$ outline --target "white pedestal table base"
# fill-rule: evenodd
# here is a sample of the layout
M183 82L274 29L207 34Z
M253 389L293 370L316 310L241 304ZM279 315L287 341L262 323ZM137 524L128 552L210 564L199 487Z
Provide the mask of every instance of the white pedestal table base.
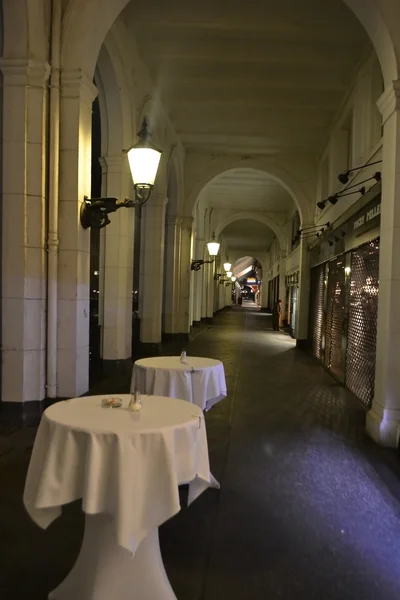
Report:
M177 600L167 577L161 555L159 543L158 529L144 539L133 556L128 551L117 544L113 527L113 520L109 515L86 515L84 537L80 553L73 568L61 585L50 593L48 600Z

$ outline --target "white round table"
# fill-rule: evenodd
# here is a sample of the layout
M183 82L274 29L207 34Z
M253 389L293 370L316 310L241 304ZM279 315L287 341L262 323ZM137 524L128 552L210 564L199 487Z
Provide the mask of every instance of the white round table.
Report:
M207 358L189 356L186 364L182 364L178 355L177 356L154 357L137 360L134 364L132 373L131 388L132 392L136 389L142 393L159 395L184 399L196 405L203 410L208 410L227 395L227 390L223 363L218 360Z
M24 502L27 512L38 525L45 528L60 515L62 505L81 498L83 510L86 514L84 537L80 554L71 572L56 590L50 593L49 599L61 600L176 600L163 566L158 539L158 527L180 510L178 485L189 482L189 504L209 487L220 487L210 473L204 416L200 409L181 400L162 397L143 397L142 411L134 414L128 410L130 395L120 395L124 405L120 408L103 408L101 396L79 398L57 403L46 410L40 423L31 458L24 493Z

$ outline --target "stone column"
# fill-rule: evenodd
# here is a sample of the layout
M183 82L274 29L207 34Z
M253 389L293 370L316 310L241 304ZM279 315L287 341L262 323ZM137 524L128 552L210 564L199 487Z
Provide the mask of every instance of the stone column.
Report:
M201 267L202 281L202 288L201 311L201 318L206 321L207 318L207 303L209 283L209 272L210 264L205 264ZM203 253L202 258L208 261L207 255L208 255L206 243L203 243Z
M207 294L206 313L206 317L209 322L213 322L212 321L214 313L214 302L216 282L214 280L214 272L215 262L202 266L206 268Z
M282 301L281 308L281 321L280 325L281 327L286 320L287 322L286 291L285 277L286 273L286 260L285 255L281 255L281 258L279 268L279 297Z
M191 262L191 246L193 217L182 217L180 220L179 245L179 287L177 323L177 333L188 337L190 329L190 296L191 270L190 266Z
M227 307L231 307L232 303L232 285L227 285L229 286L225 286L225 306Z
M82 228L80 222L80 209L85 195L90 197L91 183L91 139L92 103L97 93L96 88L82 71L68 71L62 73L61 84L60 162L59 248L58 333L58 395L62 397L72 397L81 395L88 390L89 380L89 296L90 270L90 231Z
M193 275L194 287L193 295L194 293L193 302L193 325L198 326L200 323L202 316L202 307L203 285L203 268L199 271L192 271ZM196 237L195 250L193 258L198 259L202 258L204 254L204 240Z
M383 118L384 131L383 146L382 181L381 225L380 250L379 297L377 333L375 391L372 407L367 416L367 431L374 440L385 446L396 446L398 441L400 418L400 372L398 359L400 348L400 265L399 257L400 241L400 81L395 81L392 88L386 90L378 102Z
M164 279L163 304L163 332L168 335L175 334L177 329L177 311L178 298L177 296L179 284L179 264L178 260L179 254L180 218L175 215L169 215L167 211L165 228L166 234L164 254L164 264L165 268Z
M299 250L300 254L299 285L297 306L296 327L295 336L297 341L297 345L304 348L308 346L308 327L309 311L310 289L310 277L309 254L307 243L307 240L302 238L300 242L300 246Z
M106 366L114 366L118 363L131 357L132 351L132 300L134 225L135 209L121 209L110 216L111 223L102 231L103 235L101 239L104 262L101 275L102 282L101 291L103 295L102 304L103 309L102 330L102 356ZM133 196L132 181L126 157L122 156L108 156L103 158L103 172L105 180L105 195L122 199Z
M3 76L2 227L2 403L21 403L41 400L45 397L46 299L45 198L46 150L45 144L47 88L49 69L47 64L21 59L0 59L0 66Z
M268 282L267 273L263 274L263 278L261 286L261 312L267 312L268 304Z
M139 301L141 325L141 342L143 351L156 352L160 350L162 313L164 258L165 216L167 200L166 195L154 189L148 201L142 208L141 258L140 281L140 297Z

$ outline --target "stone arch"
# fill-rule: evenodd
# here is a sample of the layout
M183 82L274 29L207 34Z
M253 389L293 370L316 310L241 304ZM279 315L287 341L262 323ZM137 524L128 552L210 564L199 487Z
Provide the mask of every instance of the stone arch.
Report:
M90 78L93 74L99 52L106 35L121 12L128 4L130 0L97 0L89 3L85 0L70 0L65 13L63 23L62 48L62 67L68 69L81 68ZM395 45L390 33L390 29L377 5L375 0L342 0L354 14L364 28L373 44L381 65L386 87L390 85L392 81L398 79L398 68ZM12 5L20 4L32 6L38 4L21 0L15 0ZM97 27L92 27L95 21ZM29 9L36 12L36 8ZM400 48L397 49L400 56Z
M396 52L395 42L390 33L390 24L386 23L384 18L375 0L343 0L344 4L352 11L363 27L371 41L378 57L386 87L391 86L393 81L399 79L399 68ZM397 55L400 56L400 49L398 46L397 51Z
M231 170L243 168L265 173L268 177L281 185L289 193L298 209L303 223L308 222L312 217L312 204L305 194L300 184L293 180L287 171L281 167L271 163L266 163L257 159L251 159L244 161L239 158L235 158L227 164L223 165L218 161L211 165L200 174L193 186L188 198L187 210L193 212L200 195L203 189L216 178Z
M129 70L125 68L122 58L124 49L120 47L124 42L119 32L114 27L107 36L99 56L98 67L101 73L101 59L103 52L108 55L109 68L112 72L107 92L109 97L108 104L114 107L119 112L121 120L121 131L118 131L118 146L114 148L111 139L109 153L119 152L130 147L134 143L136 134L135 111L135 102L136 100L131 82ZM118 90L118 95L114 92Z
M285 240L283 228L277 224L274 220L267 215L263 214L243 211L239 213L233 213L224 219L216 226L215 231L216 237L218 237L228 225L239 220L252 220L263 223L273 231L279 243L281 250L284 250L285 246Z
M179 154L179 150L177 146L173 146L170 153L167 166L167 190L168 204L171 204L171 208L174 214L182 214L183 194L183 167L181 158ZM173 195L171 194L171 190L173 191Z
M122 11L130 0L98 0L91 2L84 0L70 0L64 15L63 22L61 53L61 60L62 68L67 70L80 68L90 79L94 72L100 50L107 34Z

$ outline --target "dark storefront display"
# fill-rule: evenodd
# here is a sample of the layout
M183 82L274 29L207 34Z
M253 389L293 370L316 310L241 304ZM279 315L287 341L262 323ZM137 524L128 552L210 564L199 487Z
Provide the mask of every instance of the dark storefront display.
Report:
M379 232L380 210L380 198L377 198L341 228L347 235L346 251L311 269L311 286L309 332L309 339L313 354L319 359L333 376L355 394L367 409L371 406L374 390L379 279L379 237L375 237ZM372 239L356 247L358 239L364 241L368 234L368 226ZM356 246L349 249L349 244Z
M279 299L279 286L280 276L278 275L268 282L268 306L271 311L274 306L275 306Z
M295 334L296 318L297 304L297 300L299 281L299 270L285 277L286 295L286 305L287 309L286 316L286 323L289 327L290 332L293 337Z

